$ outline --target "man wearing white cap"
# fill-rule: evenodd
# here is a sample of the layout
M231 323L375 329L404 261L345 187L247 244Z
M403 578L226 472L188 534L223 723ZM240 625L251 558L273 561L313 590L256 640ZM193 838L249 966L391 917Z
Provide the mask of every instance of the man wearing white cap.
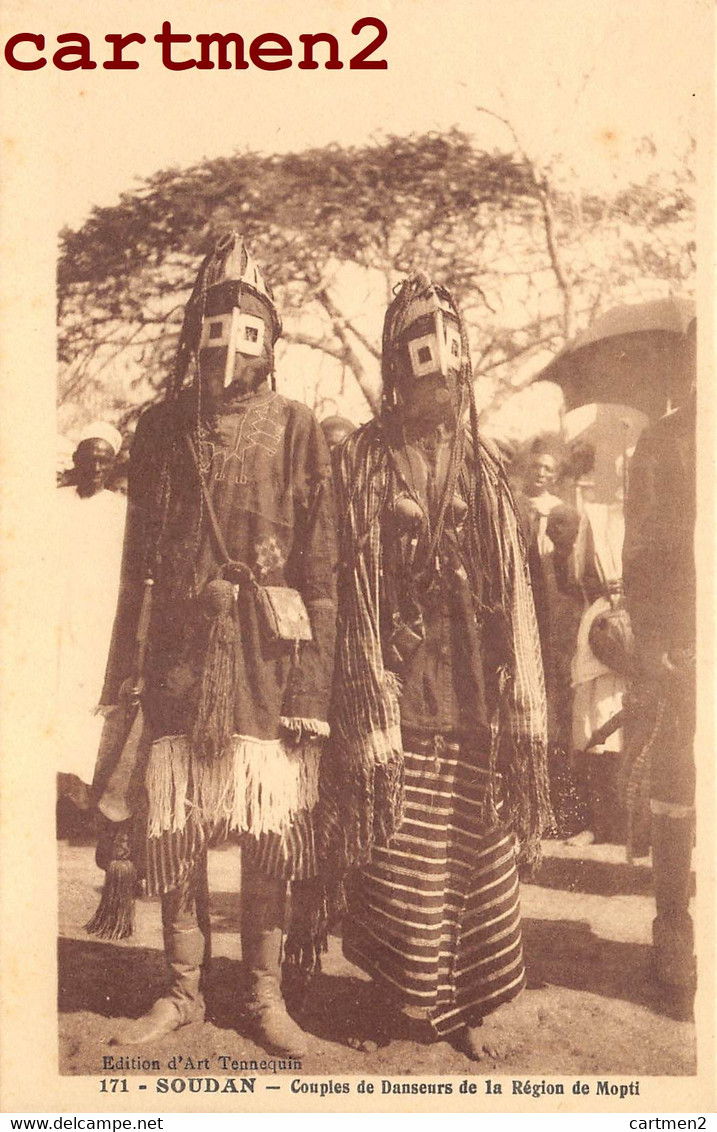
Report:
M57 715L55 730L59 794L69 797L80 809L87 809L102 720L96 712L102 688L102 677L109 647L118 590L126 505L125 497L104 487L122 443L121 434L109 423L97 421L83 429L73 456L74 484L58 489L58 530L56 545L58 618L57 625Z

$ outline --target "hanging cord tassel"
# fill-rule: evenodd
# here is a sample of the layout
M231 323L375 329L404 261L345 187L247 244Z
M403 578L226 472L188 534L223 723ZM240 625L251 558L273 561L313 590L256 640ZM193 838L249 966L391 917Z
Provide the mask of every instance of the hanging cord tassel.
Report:
M208 583L201 596L205 614L211 621L201 677L197 710L192 736L192 748L199 757L213 760L230 752L234 731L236 656L238 637L234 585L225 579L217 579Z
M373 842L378 845L387 845L402 823L404 811L404 776L403 760L394 759L384 764L380 764L375 767L373 773L374 808L373 821Z
M85 927L88 933L104 939L126 939L134 932L134 900L139 874L132 859L131 816L116 820L118 815L132 813L131 794L131 781L142 761L139 754L142 744L136 740L136 725L142 724L139 705L152 604L153 578L148 576L145 581L135 640L134 675L129 701L126 705L127 719L123 742L112 771L97 802L101 823L96 855L97 866L106 871L100 902L94 915Z
M105 879L99 904L93 916L86 926L87 933L102 939L116 940L129 938L134 932L134 901L138 878L138 871L132 860L131 829L131 818L118 824L104 819L101 824L96 856L97 866L105 869Z
M254 584L253 576L247 565L231 560L202 471L197 447L191 436L185 435L185 441L195 468L201 496L222 570L235 580L230 582L226 577L214 579L204 587L201 597L206 615L211 621L200 684L198 707L192 734L192 747L200 758L215 759L230 752L234 730L235 682L238 632L235 583Z
M134 899L137 882L137 869L131 860L115 860L107 867L100 902L94 915L86 926L86 931L90 934L102 939L114 940L130 938L134 930Z

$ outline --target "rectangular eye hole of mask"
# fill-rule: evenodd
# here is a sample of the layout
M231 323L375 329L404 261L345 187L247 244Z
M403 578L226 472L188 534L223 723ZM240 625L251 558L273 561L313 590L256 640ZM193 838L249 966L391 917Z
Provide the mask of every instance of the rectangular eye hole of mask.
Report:
M265 330L265 326L261 318L244 312L238 312L237 317L236 335L234 341L234 348L237 352L249 356L260 356L263 350Z
M448 358L452 360L460 361L462 353L462 344L460 332L457 326L451 320L446 319L444 326L445 339Z
M228 314L217 317L212 317L205 320L202 329L201 341L200 348L226 346L229 340L232 320L232 316Z
M412 369L414 377L419 378L436 372L439 368L437 343L436 334L432 334L409 340L408 346Z

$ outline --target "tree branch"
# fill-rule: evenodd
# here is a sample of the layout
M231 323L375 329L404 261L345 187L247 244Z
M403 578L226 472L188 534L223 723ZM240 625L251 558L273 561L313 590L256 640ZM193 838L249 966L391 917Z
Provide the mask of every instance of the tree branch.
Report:
M317 300L321 303L331 320L333 329L343 348L343 360L353 373L358 385L374 413L378 411L380 404L380 394L368 377L363 363L353 348L346 332L346 320L341 312L332 299L325 287L319 286L315 292Z
M513 125L509 119L483 106L475 106L476 111L487 115L502 123L508 130L519 154L529 172L532 184L541 207L548 257L563 298L563 330L566 340L572 337L574 332L574 324L572 284L564 265L556 234L555 216L546 173L542 173L539 178L534 160L530 158L521 142Z

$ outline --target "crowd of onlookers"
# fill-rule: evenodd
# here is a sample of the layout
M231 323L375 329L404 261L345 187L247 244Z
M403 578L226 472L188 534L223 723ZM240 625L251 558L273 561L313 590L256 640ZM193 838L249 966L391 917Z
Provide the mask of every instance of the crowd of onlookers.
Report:
M577 475L570 451L555 437L537 438L512 471L528 549L528 559L540 635L548 705L551 792L556 836L583 842L623 842L625 834L625 812L617 789L624 732L619 724L631 653L629 619L622 600L621 562L624 520L622 495L601 503L590 499L590 459L582 452L582 475Z

